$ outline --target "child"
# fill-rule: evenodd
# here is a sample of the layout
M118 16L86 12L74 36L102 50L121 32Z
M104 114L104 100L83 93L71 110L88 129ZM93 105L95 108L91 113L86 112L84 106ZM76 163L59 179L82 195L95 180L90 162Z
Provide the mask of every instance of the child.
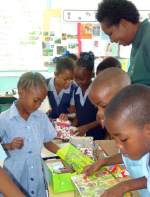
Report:
M130 182L131 185L128 188L136 190L138 188L147 188L149 192L149 197L150 195L150 153L149 155L150 149L150 92L150 87L143 85L130 85L119 92L110 102L106 108L105 113L105 125L109 133L113 137L122 153L131 159L136 160L140 159L146 154L145 160L141 169L141 171L143 170L145 176L139 180L135 180L134 185L132 179ZM112 189L101 196L112 196L110 193ZM125 192L127 188L122 187L122 192L120 192L120 196Z
M62 57L58 59L56 63L56 68L55 77L47 80L48 86L48 94L49 102L51 106L52 110L50 111L49 116L50 118L55 119L59 117L60 116L64 117L63 116L62 114L66 114L70 112L73 108L72 99L73 94L75 87L76 86L72 83L73 77L73 71L74 65L71 59ZM70 111L69 110L70 107Z
M123 71L119 68L109 68L99 73L98 77L93 81L89 94L89 96L91 100L98 108L98 114L100 121L101 125L105 126L104 125L104 112L106 107L112 98L123 88L127 86L131 83L129 76ZM120 154L116 155L102 160L101 159L94 163L93 165L86 167L85 172L86 175L89 175L98 170L103 166L106 165L110 165L120 163L124 163L131 176L135 178L138 178L143 176L143 172L141 170L141 166L144 159L144 158L138 161L133 161L124 156ZM144 197L148 196L148 192L145 190L140 190L141 196ZM122 185L124 184L124 187L129 187L129 185L132 187L131 183L127 181L128 182L123 182ZM121 188L119 184L118 187L117 193L118 191L118 193L117 197L119 197L119 189L121 189L121 193L123 191L122 186ZM140 187L137 189L141 189Z
M105 134L105 130L99 127L97 122L96 119L97 109L90 101L88 97L89 90L92 79L93 74L94 62L94 54L91 52L85 52L81 53L80 57L77 62L74 71L74 75L75 81L79 87L77 89L75 92L74 97L75 106L78 124L78 129L77 131L81 136L86 134L88 136L93 136L95 140L96 139L104 139Z
M131 77L132 83L140 83L148 85L150 85L150 63L149 65L150 59L150 46L149 42L150 28L150 23L147 18L144 21L140 22L140 15L138 10L132 2L127 0L104 0L100 2L97 12L96 17L98 21L99 21L101 25L101 29L110 37L110 40L124 46L132 44L132 47L130 57L130 64L129 69L128 71Z
M78 58L76 54L72 53L68 52L70 51L64 51L66 52L62 55L65 57L67 57L74 61L74 64L76 62Z
M11 197L25 197L19 190L15 185L10 178L0 166L0 193L4 195L4 196ZM3 150L1 146L0 147L0 155L3 154Z
M56 145L50 141L56 136L56 133L46 114L41 112L42 111L37 110L46 96L47 94L47 86L44 78L40 73L27 72L22 75L19 80L18 85L18 89L19 99L6 111L0 114L0 136L2 140L3 147L8 151L9 157L5 160L4 165L5 168L24 192L26 193L26 196L34 197L46 197L45 184L42 166L41 151L43 144L50 152L56 153L58 149L57 145Z
M0 193L7 197L25 197L16 186L10 178L1 167L0 169Z
M101 61L97 67L96 72L96 76L102 71L108 68L112 67L116 67L121 69L121 63L116 58L112 57L107 57L102 61ZM106 132L106 140L108 138L109 140L109 136L107 134L109 133ZM97 120L100 121L101 121L98 117L99 111L97 114Z
M101 61L97 67L96 71L96 75L97 75L102 71L107 68L114 67L115 67L121 68L121 63L119 62L120 61L113 57L107 57L102 61Z

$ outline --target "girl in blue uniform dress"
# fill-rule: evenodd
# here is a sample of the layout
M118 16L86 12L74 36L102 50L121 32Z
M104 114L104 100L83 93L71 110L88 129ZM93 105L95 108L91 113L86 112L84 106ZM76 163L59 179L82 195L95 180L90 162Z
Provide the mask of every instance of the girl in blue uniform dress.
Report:
M72 60L66 57L59 57L56 63L56 68L55 77L47 80L48 88L48 96L51 107L52 108L49 114L49 117L53 119L55 119L61 116L63 115L61 114L66 114L72 111L73 109L73 101L72 99L75 88L75 86L72 82L73 78L73 72L74 64Z
M45 184L42 165L41 152L43 145L49 150L55 153L57 152L58 148L51 140L56 136L56 132L48 118L46 114L38 110L39 107L47 94L47 86L44 78L41 74L37 73L28 72L22 75L18 83L18 88L19 98L7 111L0 113L0 136L2 140L3 147L4 147L8 154L8 158L4 161L4 167L13 178L27 197L46 197Z
M84 52L80 54L80 57L77 62L74 71L74 77L76 82L79 87L76 90L74 94L74 100L76 112L77 119L78 125L78 130L79 135L93 136L95 140L102 139L104 139L105 133L105 129L101 128L97 122L96 119L97 109L91 102L88 97L88 96L90 85L92 81L93 72L94 64L94 54L91 52Z

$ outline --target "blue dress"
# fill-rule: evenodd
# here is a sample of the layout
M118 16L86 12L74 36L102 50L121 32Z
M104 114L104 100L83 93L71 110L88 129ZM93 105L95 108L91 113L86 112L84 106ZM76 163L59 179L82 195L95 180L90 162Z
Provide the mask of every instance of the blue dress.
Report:
M78 126L80 126L96 121L96 117L97 111L98 110L91 102L88 97L89 89L90 88L88 88L83 96L82 91L80 87L79 86L75 92L74 96L74 100L76 111L76 113L78 121ZM94 128L89 130L86 134L86 136L91 136L96 140L104 139L106 130L104 129L99 126L98 126Z
M49 117L54 119L58 118L61 113L68 113L68 108L71 106L69 105L73 105L72 101L73 97L73 94L76 88L75 84L72 83L67 89L62 89L60 93L58 95L54 85L54 78L51 78L48 83L48 94L49 102L51 106L52 110L50 114L49 113Z
M38 110L34 112L29 116L28 120L24 120L19 113L14 103L10 109L0 114L0 135L3 144L10 143L14 138L18 137L22 137L24 140L24 145L21 149L9 150L8 153L8 157L4 163L4 167L13 178L22 190L26 192L26 196L35 197L46 197L44 178L42 165L41 152L42 147L43 143L51 141L56 135L55 130L48 119L48 117L42 112Z

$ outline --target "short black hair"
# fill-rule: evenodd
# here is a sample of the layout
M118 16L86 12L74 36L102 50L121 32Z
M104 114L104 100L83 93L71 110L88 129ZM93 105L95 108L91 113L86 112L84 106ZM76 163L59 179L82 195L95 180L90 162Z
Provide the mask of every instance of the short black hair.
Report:
M100 22L106 22L109 26L113 25L117 25L119 24L121 19L124 19L133 23L133 24L137 24L139 21L139 13L136 7L131 1L125 0L104 0L98 5L98 9L96 15L96 19Z
M109 57L105 58L102 62L99 63L96 70L96 74L97 74L103 70L104 70L111 67L116 67L121 68L121 64L120 61L113 57Z
M68 57L62 57L58 58L58 59L56 63L56 71L57 73L61 73L65 70L69 70L73 72L74 64L73 60L72 60Z
M137 85L131 85L124 88L114 97L113 98L107 106L105 112L105 118L106 122L111 119L111 120L118 121L118 118L122 117L123 114L124 119L126 122L135 124L137 126L143 127L146 123L150 123L150 88L149 86L136 84Z
M89 51L90 52L81 52L80 54L80 58L77 60L76 65L77 66L84 68L89 71L92 72L93 72L94 67L94 63L95 57L93 52Z

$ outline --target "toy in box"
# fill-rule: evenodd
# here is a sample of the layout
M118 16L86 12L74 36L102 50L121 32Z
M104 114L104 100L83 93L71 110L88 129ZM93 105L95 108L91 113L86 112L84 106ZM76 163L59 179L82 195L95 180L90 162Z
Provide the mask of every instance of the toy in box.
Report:
M62 148L58 150L56 154L64 161L76 171L76 172L81 173L83 170L87 165L92 165L90 164L94 163L94 159L93 161L89 156L83 154L79 149L72 145L72 144L69 143L63 147Z
M72 180L77 190L77 196L84 197L100 197L104 192L106 190L110 188L119 183L119 182L112 174L102 175L104 176L100 175L99 177L95 176L85 177L85 175L81 174L80 175L76 175L71 177ZM123 195L125 196L123 197L131 197L131 193L127 193Z
M94 146L93 137L85 137L71 136L69 140L69 142L80 150L82 151L80 152L84 152L82 153L92 158L93 160L94 158Z
M103 167L102 170L102 171L104 175L111 174L117 178L121 178L129 176L129 175L126 169L124 164L114 164L116 165L107 166Z
M57 137L56 138L64 140L69 140L70 137L76 135L76 132L77 128L72 126L71 125L70 121L66 121L60 120L59 118L54 121L54 126L56 130L57 134Z

